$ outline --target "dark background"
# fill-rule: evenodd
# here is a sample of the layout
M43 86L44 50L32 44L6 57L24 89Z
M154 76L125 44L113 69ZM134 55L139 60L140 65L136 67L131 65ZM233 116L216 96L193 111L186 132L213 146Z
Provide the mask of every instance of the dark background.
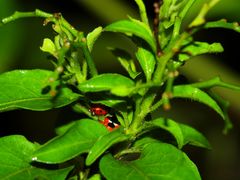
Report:
M199 148L187 147L185 149L189 156L198 166L203 179L212 180L216 179L221 180L231 180L240 179L240 160L239 156L240 148L240 92L236 92L215 87L215 91L231 102L229 113L234 126L228 135L222 135L223 123L221 118L212 110L205 106L195 102L184 100L174 100L172 103L172 108L169 112L160 111L155 114L157 115L161 114L172 118L178 121L190 124L203 133L209 140L213 148L211 151ZM137 8L133 0L104 0L100 1L88 0L54 0L47 2L32 0L9 0L7 1L0 1L0 18L10 15L16 10L23 11L32 11L37 8L49 12L62 12L63 16L74 26L78 29L87 33L99 26L103 26L119 19L127 18L127 14L132 16L138 19ZM0 73L10 70L17 69L29 69L40 68L49 69L53 68L51 64L47 59L45 54L38 49L41 45L43 38L48 37L50 38L54 36L51 26L42 27L43 20L39 18L32 18L17 21L0 28ZM227 30L215 30L202 31L196 35L196 39L204 41L213 42L217 41L222 43L225 49L225 53L208 56L200 56L190 61L183 67L181 72L184 76L184 81L196 81L210 78L216 75L220 76L225 81L240 85L240 77L239 73L240 69L239 62L240 58L239 51L240 34ZM54 128L62 122L70 121L76 119L81 119L80 115L72 112L70 108L63 108L42 112L37 112L22 110L0 113L0 119L1 123L0 130L0 136L4 136L12 134L20 134L26 136L29 140L44 143L55 135ZM108 46L119 47L127 49L130 53L134 53L134 47L131 41L127 38L121 35L106 33L96 42L93 52L93 57L100 72L114 72L125 73L114 57L107 49ZM215 9L209 12L208 18L217 20L223 17L229 19L229 21L239 21L240 17L240 4L238 0L222 0ZM186 22L190 22L196 11L204 1L198 0L196 4L192 9ZM150 17L153 17L152 0L145 0Z

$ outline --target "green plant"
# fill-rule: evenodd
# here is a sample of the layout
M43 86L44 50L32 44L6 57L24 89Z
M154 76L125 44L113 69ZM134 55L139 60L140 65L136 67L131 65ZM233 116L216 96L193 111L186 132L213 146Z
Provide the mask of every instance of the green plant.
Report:
M126 179L201 179L197 168L194 164L181 149L188 144L205 148L210 148L208 141L201 133L189 126L161 116L152 118L151 114L159 108L169 109L172 98L185 98L201 102L214 110L222 117L225 122L224 133L232 127L227 114L228 102L211 92L212 87L219 86L240 91L240 87L223 82L219 77L198 83L176 85L175 80L179 74L178 69L187 61L194 56L209 53L218 53L223 51L221 44L195 41L193 35L201 29L218 28L226 28L240 32L240 28L237 23L229 23L225 20L207 22L205 18L206 14L219 0L212 0L204 5L192 22L183 30L182 22L195 0L165 0L161 3L155 3L155 17L152 30L142 0L135 0L139 8L141 20L131 18L113 23L104 28L98 27L85 36L83 32L75 30L59 13L51 14L38 10L31 12L15 12L12 16L2 19L1 25L26 17L41 17L45 19L44 25L51 23L56 35L53 41L45 37L41 50L50 54L54 67L54 71L42 70L16 70L0 74L0 112L21 108L30 110L41 111L68 106L72 106L74 111L85 114L87 118L74 121L69 124L56 128L57 137L42 145L30 142L22 136L14 135L0 138L0 179L100 179L104 177L108 179L118 179L122 177ZM112 32L123 33L131 38L136 45L137 49L134 58L123 49L109 48L127 72L129 77L120 74L108 73L99 75L91 55L92 48L98 37L105 32ZM121 125L118 129L113 123L104 123L112 118ZM90 111L95 106L109 113Z

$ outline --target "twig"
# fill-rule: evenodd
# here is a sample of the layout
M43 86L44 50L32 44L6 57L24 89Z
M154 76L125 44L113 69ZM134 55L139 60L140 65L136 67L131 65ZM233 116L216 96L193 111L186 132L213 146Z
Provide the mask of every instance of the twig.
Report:
M162 3L162 1L161 0L159 1L160 0L155 0L154 4L153 4L155 16L153 23L153 26L154 34L156 42L157 50L157 55L159 58L162 54L161 46L160 45L158 36L159 32L159 15L160 7Z

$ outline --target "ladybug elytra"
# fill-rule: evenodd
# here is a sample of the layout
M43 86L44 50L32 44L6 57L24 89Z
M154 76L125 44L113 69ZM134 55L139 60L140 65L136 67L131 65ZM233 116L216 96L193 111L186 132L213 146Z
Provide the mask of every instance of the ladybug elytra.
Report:
M94 117L94 115L99 116L104 116L108 114L108 107L105 106L100 104L92 104L89 110L92 114Z
M120 125L112 121L114 120L112 118L114 117L106 116L108 117L104 117L106 118L102 121L99 122L104 125L109 131L111 131L119 127Z

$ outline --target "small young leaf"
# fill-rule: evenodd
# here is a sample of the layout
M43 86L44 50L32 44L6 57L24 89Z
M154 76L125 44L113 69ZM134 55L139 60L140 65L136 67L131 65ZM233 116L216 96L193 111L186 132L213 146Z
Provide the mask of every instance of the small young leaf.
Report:
M122 21L118 21L107 26L104 30L107 31L116 32L120 32L125 34L129 36L133 36L134 35L146 41L150 46L155 53L156 51L156 47L154 38L151 32L148 27L145 26L147 25L137 20L133 21L134 20L128 21L130 20L120 20Z
M118 74L113 74L109 73L107 74L102 74L88 80L84 82L79 84L78 88L83 92L96 92L105 91L109 91L118 87L123 88L123 87L130 88L134 87L134 85L135 83L130 79L122 75Z
M87 35L87 45L90 52L91 52L94 44L98 37L101 35L102 31L102 27L101 26L94 29L94 30Z
M173 91L173 98L188 98L202 103L205 104L214 110L224 119L225 119L224 115L221 109L218 105L208 94L201 90L197 88L193 87L189 85L176 85L178 86L174 86Z
M86 159L86 165L90 165L109 148L113 145L120 142L125 141L128 139L128 138L129 137L122 133L121 129L117 129L110 133L100 137L98 140L90 150Z
M196 146L210 149L211 148L209 143L207 139L199 132L193 128L189 126L179 123L176 122L170 119L159 118L152 121L151 122L152 124L165 130L172 134L176 140L179 148L181 149L184 145L189 144Z
M64 162L75 157L76 156L82 153L89 152L89 151L96 142L98 138L108 133L108 130L98 122L88 119L84 119L77 121L66 133L51 140L45 144L41 146L34 152L32 156L32 160L39 162L42 162L52 164Z
M209 10L217 4L220 0L211 0L208 2L203 4L202 8L200 9L199 13L191 23L189 26L191 28L197 26L199 26L205 23L206 21L205 17Z
M136 71L136 68L133 60L130 55L131 54L129 54L125 51L121 49L116 48L114 49L110 48L112 49L110 49L113 54L117 57L117 59L123 67L129 74L132 79L135 79L140 73Z
M225 51L220 43L214 43L210 44L205 42L199 42L195 41L194 43L190 44L183 48L180 54L179 55L179 60L181 61L185 61L189 59L193 56L195 56L207 53L219 53Z
M10 180L14 179L21 180L43 179L50 180L56 180L54 179L64 180L72 168L72 167L61 169L55 169L57 170L52 169L50 170L42 169L31 164L31 156L32 154L36 149L39 145L30 142L25 138L23 136L15 135L11 135L13 136L8 136L0 138L0 179L3 180Z
M239 23L235 22L231 23L228 22L224 19L220 20L211 22L207 22L203 27L207 29L212 28L219 28L230 29L235 31L239 33L240 33L240 28Z
M148 50L144 48L140 47L139 47L137 52L136 55L137 58L143 70L146 77L146 80L149 81L150 81L155 68L155 65L156 63L154 55Z
M122 161L114 159L111 154L105 155L100 161L100 170L105 178L111 180L117 180L122 177L127 180L138 179L136 180L157 179L166 180L173 179L196 180L200 180L201 178L197 169L194 163L188 158L186 154L182 152L173 146L169 144L163 143L152 143L145 146L142 151L140 158L136 160L132 161Z
M42 48L41 46L40 48L43 52L47 52L56 57L56 49L55 44L52 42L53 41L48 38L45 38L43 42Z
M49 109L61 107L69 104L73 102L79 98L78 94L72 92L69 88L63 87L59 90L59 94L53 98L49 93L45 94L42 93L43 88L49 83L49 78L52 76L53 72L45 70L15 70L13 71L7 72L0 75L0 92L1 96L0 101L0 112L7 111L19 108L40 111L48 110ZM58 81L54 83L59 83Z

